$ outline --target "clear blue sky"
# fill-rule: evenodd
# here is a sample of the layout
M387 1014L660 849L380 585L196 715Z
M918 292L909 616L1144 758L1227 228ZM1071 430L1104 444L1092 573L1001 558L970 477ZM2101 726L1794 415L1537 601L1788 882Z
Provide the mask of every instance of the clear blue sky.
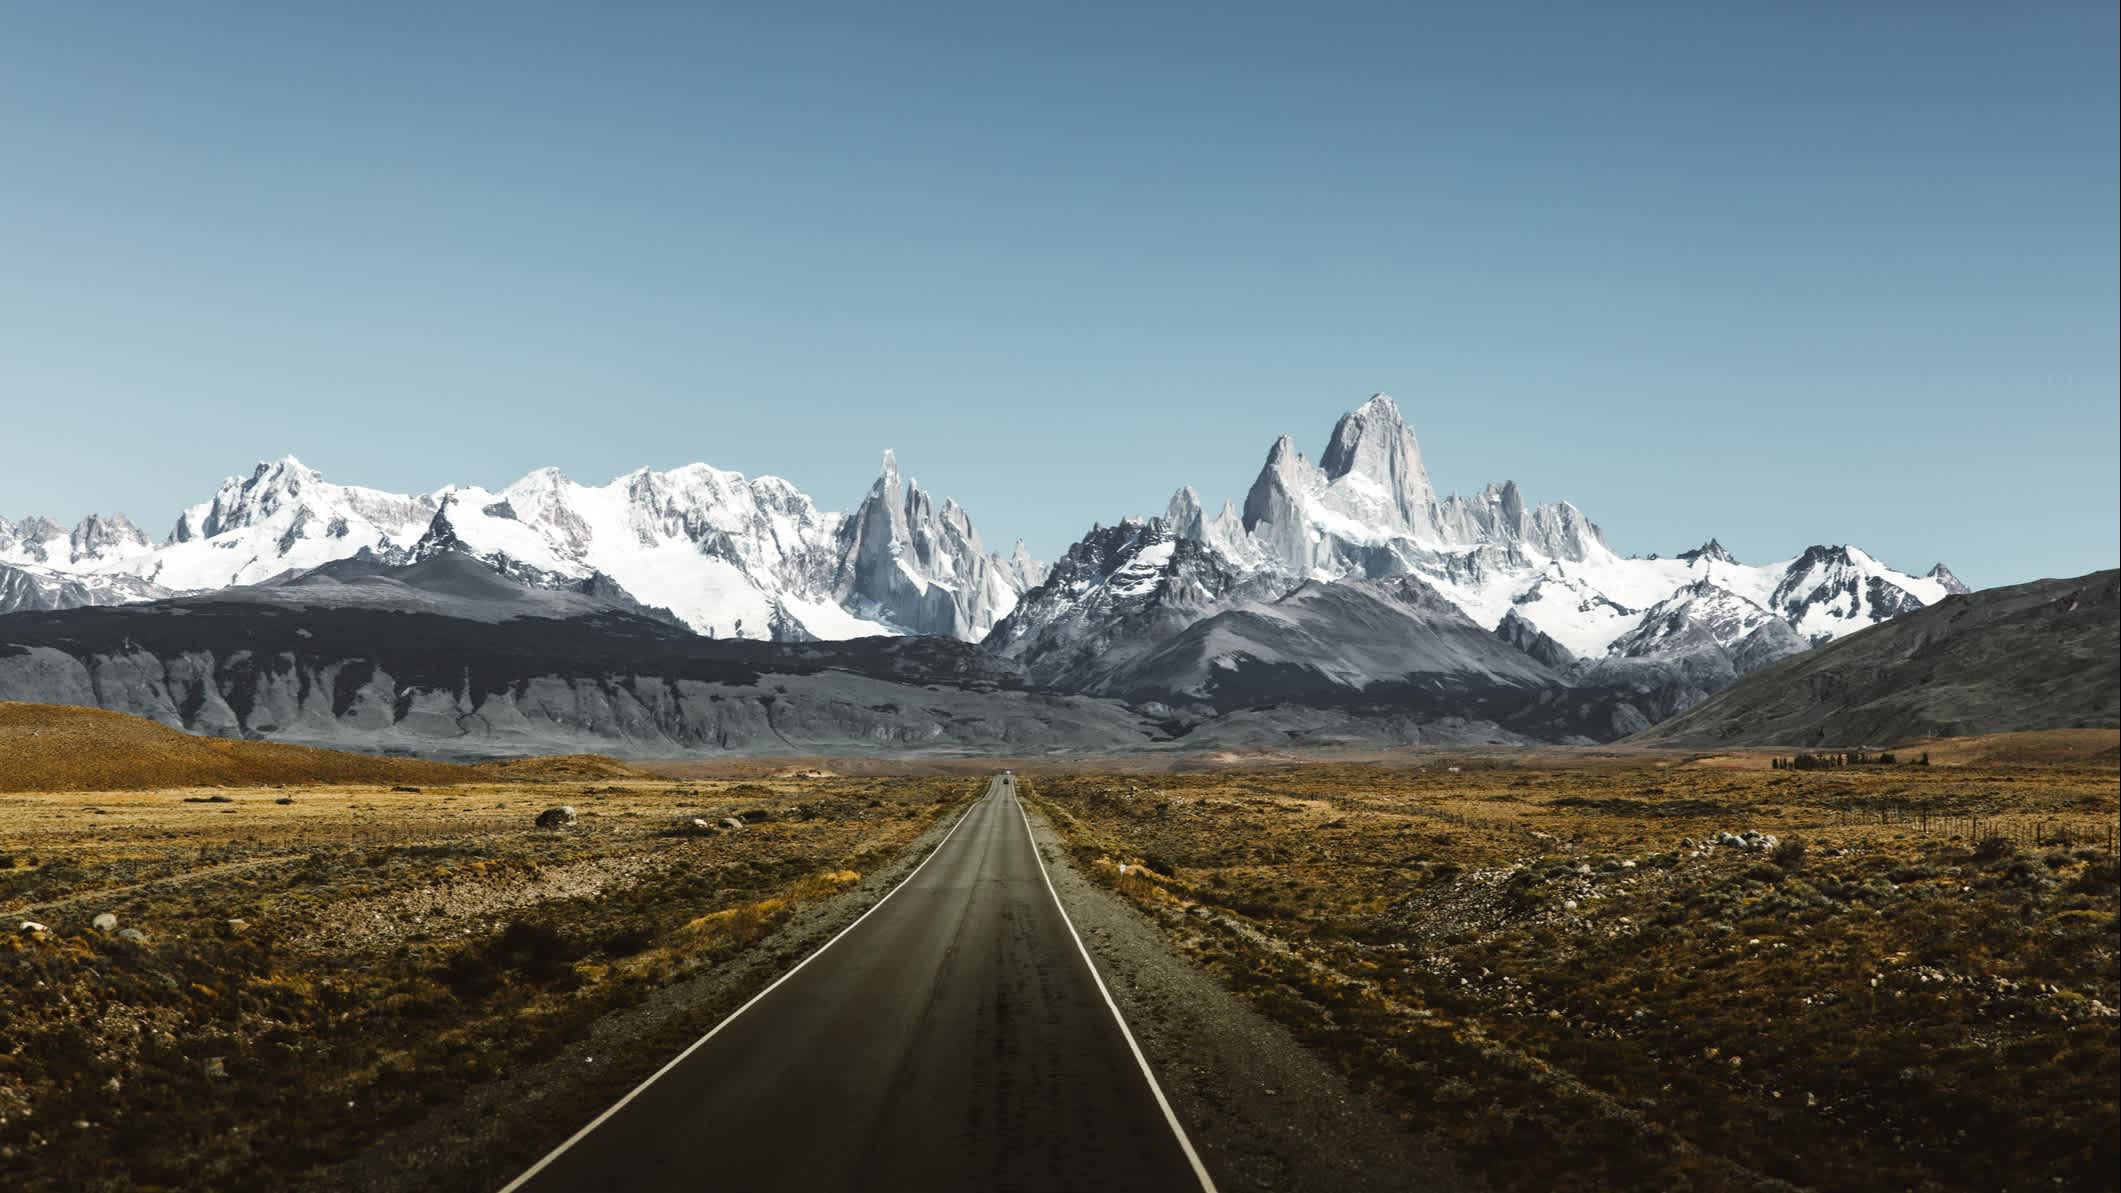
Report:
M1575 500L1623 551L1675 552L1714 534L1747 559L1849 540L1909 569L1943 558L1978 586L2115 565L2117 554L2116 4L2084 3L1246 6L598 5L11 4L0 8L0 511L65 517L122 508L158 535L225 475L291 451L335 479L403 490L506 481L546 463L586 480L695 460L790 478L830 509L856 502L888 445L929 488L960 498L993 545L1020 535L1049 558L1095 520L1158 510L1179 483L1239 499L1279 432L1316 453L1337 414L1379 389L1400 398L1446 491L1514 476L1533 498Z

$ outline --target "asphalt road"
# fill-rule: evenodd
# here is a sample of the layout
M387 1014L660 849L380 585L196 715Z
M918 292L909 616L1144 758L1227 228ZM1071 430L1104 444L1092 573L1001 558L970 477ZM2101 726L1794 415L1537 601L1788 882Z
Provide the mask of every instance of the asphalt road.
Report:
M1115 1193L1212 1189L1088 960L1041 867L1009 778L999 775L928 859L861 919L504 1190L567 1190L1016 1191L1020 1193Z

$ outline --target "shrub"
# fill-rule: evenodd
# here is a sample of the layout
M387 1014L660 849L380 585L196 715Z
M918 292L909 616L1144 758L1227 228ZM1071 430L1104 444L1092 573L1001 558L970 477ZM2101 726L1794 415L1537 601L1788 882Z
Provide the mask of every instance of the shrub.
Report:
M1800 839L1792 837L1778 844L1770 853L1770 860L1776 865L1787 871L1794 871L1800 868L1805 860L1807 849L1805 842Z
M551 927L531 921L512 920L490 947L496 963L539 981L549 980L566 971L574 958L566 941Z
M1983 838L1974 844L1972 857L1976 860L1983 862L1995 862L2016 854L2016 845L2006 837L1991 835Z

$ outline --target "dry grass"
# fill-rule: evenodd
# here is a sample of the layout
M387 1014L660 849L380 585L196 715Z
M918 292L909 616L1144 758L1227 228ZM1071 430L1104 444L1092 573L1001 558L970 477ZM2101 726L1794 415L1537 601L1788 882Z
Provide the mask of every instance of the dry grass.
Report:
M1027 791L1070 840L1084 866L1158 915L1180 946L1409 1119L1437 1130L1497 1189L2114 1189L2117 1179L2121 894L2109 841L2120 809L2113 768L1928 766L1783 773L1667 757L1554 771L1464 758L1458 772L1340 765L1178 775L1033 773ZM1719 834L1751 829L1781 839L1772 851L1713 844Z
M89 791L207 785L260 785L278 783L448 783L479 779L476 770L445 763L345 753L290 745L191 736L144 719L96 709L0 701L0 791Z
M592 754L569 754L492 761L477 764L473 767L484 780L581 781L620 779L641 779L654 777L650 772L605 756Z
M710 974L762 944L789 916L889 862L935 820L978 790L966 779L691 781L598 778L596 782L498 782L436 787L413 783L0 794L0 1015L0 1187L29 1190L104 1187L283 1188L582 1035L590 1025L692 975ZM745 816L746 828L708 836L676 830L693 817ZM531 827L538 811L560 803L577 809L577 824L557 833ZM146 938L132 941L92 924L105 911ZM46 924L44 933L15 932L22 918Z

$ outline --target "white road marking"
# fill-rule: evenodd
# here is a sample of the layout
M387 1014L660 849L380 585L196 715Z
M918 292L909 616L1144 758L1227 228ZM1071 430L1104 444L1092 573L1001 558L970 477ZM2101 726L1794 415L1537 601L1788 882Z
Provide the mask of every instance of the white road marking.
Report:
M1016 799L1014 781L1008 784L1011 798L1018 808L1035 858L1050 895L1124 1038L1169 1126L1198 1180L1203 1193L1217 1193L1216 1186L1183 1128L1097 968L1058 894L1045 865L1021 801Z
M980 801L976 801L960 817L930 853L898 883L860 916L812 953L726 1017L682 1052L501 1189L498 1193L514 1193L570 1149L619 1112L659 1079L683 1062L745 1012L851 932L912 880L943 848Z

